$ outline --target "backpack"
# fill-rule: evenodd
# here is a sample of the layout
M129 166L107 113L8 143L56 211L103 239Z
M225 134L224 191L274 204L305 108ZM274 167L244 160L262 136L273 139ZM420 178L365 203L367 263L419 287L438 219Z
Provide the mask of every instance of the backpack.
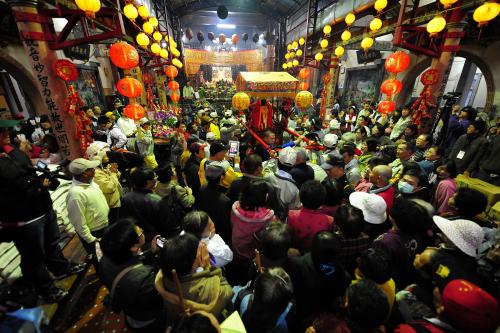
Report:
M170 195L166 196L160 200L159 204L159 208L161 220L160 230L163 237L168 237L176 235L181 232L181 222L184 217L191 209L187 209L181 204L179 198L177 197L176 184L170 188Z

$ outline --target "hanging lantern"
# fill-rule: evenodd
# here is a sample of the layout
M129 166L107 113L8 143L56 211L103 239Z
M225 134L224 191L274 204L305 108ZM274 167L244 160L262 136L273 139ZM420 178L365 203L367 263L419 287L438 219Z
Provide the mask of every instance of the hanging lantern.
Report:
M288 67L286 63L283 63L282 66L282 67L285 71Z
M374 32L378 31L382 26L383 24L382 20L378 18L374 18L370 23L370 25L369 26L371 31Z
M297 49L296 55L297 57L301 57L303 54L303 52L300 48L298 51Z
M356 18L354 14L352 13L348 13L350 14L347 14L345 18L345 22L347 26L351 26L354 22Z
M287 67L290 68L294 67L293 66L293 63L290 61L287 62Z
M296 95L295 99L295 103L298 108L303 111L310 107L313 101L313 95L308 91L301 91Z
M329 25L325 25L323 29L323 31L325 35L329 35L331 33L332 29L333 28Z
M290 58L294 58L296 54L294 53L296 52L291 52L290 54Z
M178 46L174 39L172 39L174 38L170 39L170 47L175 49Z
M76 0L75 2L77 6L80 10L84 11L85 15L90 18L93 19L95 18L95 13L96 13L100 10L101 6L101 2L98 0Z
M383 9L385 9L387 6L387 0L376 0L374 6L374 7L379 14Z
M183 67L183 64L179 59L175 58L173 59L172 60L172 64L176 67L180 69Z
M167 66L166 70L165 68L165 73L167 77L172 79L178 76L178 71L176 67L174 66Z
M427 31L430 35L430 37L433 37L440 33L446 26L446 22L445 18L440 15L435 16L432 20L428 22L427 27Z
M285 58L286 60L290 59L290 54L288 53L285 54Z
M434 69L429 69L423 73L422 74L420 78L421 83L425 86L436 84L439 80L440 78L440 74L438 70Z
M320 43L320 46L324 49L328 47L328 40L326 39L322 39Z
M118 81L116 85L118 92L122 95L131 98L138 97L141 95L143 88L141 82L136 79L130 77L126 77Z
M239 37L238 34L233 34L231 38L231 39L233 46L236 46L237 45L239 41Z
M309 78L310 76L310 69L308 68L302 68L299 72L298 77L301 79L305 80ZM308 90L306 89L300 89L303 90Z
M323 54L321 53L317 53L315 56L315 60L317 61L321 61L323 58Z
M339 59L343 55L345 51L344 47L343 47L339 45L339 47L338 45L334 51L334 53Z
M219 41L222 45L223 44L226 42L226 37L222 32L219 36Z
M149 12L148 8L144 5L142 5L138 7L138 12L139 16L145 20L146 19L149 17Z
M301 37L298 42L300 46L303 46L305 43L305 38Z
M156 55L160 55L159 54L162 48L161 47L158 43L152 43L150 47L152 53Z
M372 47L374 43L374 39L370 37L365 37L361 42L361 46L364 50L365 52L370 48Z
M410 61L410 56L406 53L402 51L396 51L396 52L388 56L388 57L385 61L385 65L384 63L385 68L388 72L396 74L404 71L409 67Z
M450 8L453 4L457 2L459 0L440 0L441 4L443 4L443 5L445 9Z
M161 58L166 59L168 59L168 52L167 50L162 48L163 49L161 49L159 54Z
M298 47L299 46L297 41L293 41L292 46L293 49L297 49Z
M164 40L167 42L169 42L169 38L168 34L164 36Z
M397 94L401 91L402 87L402 82L396 79L386 79L381 85L381 91L385 94L389 96L391 96Z
M244 111L248 109L250 105L250 98L246 93L242 92L237 92L232 98L232 107L235 109L239 111Z
M155 17L150 17L148 20L148 21L154 28L158 27L159 23L158 19Z
M346 42L347 41L351 38L351 32L349 30L345 30L341 35L341 37L342 41Z
M136 36L136 40L137 44L143 47L144 47L148 46L150 42L149 38L145 33L141 32Z
M295 58L292 62L292 64L295 68L296 67L299 65L299 61L296 59Z
M292 44L288 44L287 46L287 50L290 51L292 50Z
M148 34L152 34L154 30L154 28L149 21L147 21L143 23L142 27L144 32Z
M474 11L473 16L474 22L475 20L478 24L480 28L481 27L487 24L487 23L495 18L500 14L500 4L493 2L487 1L480 6Z
M176 81L171 81L168 83L168 87L171 91L175 91L179 90L180 86L178 82Z
M153 34L153 39L158 42L160 42L163 38L162 34L158 31L155 31Z
M307 90L309 88L309 84L306 82L300 82L298 86L298 89L301 90Z
M175 48L172 48L171 51L172 55L176 56L174 57L179 57L180 55L180 51Z
M132 104L127 105L124 110L124 115L128 117L137 121L144 117L145 113L144 109L141 105L136 103L132 103Z
M383 100L385 101L381 101L378 105L378 109L381 114L385 114L386 115L392 113L395 109L395 103L391 100Z
M178 103L180 99L180 95L176 93L174 93L170 95L170 97L172 101L172 102L177 103Z
M54 61L52 65L52 68L56 76L57 76L64 81L72 81L76 80L78 76L78 72L76 66L70 61L66 59L61 59Z
M125 5L123 9L124 14L129 20L133 21L138 17L138 13L137 9L134 5L129 3L130 4Z
M118 42L110 46L109 56L113 64L118 67L122 69L130 69L136 67L139 63L139 55L136 49L131 45L125 42Z

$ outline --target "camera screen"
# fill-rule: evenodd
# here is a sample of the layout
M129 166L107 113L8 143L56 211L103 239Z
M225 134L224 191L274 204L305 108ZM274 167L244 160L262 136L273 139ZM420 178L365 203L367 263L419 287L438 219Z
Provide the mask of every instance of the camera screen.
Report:
M45 169L47 168L47 164L42 161L38 161L36 165L37 168L40 169Z
M156 241L157 246L161 248L163 248L164 244L164 240L161 238L157 238Z

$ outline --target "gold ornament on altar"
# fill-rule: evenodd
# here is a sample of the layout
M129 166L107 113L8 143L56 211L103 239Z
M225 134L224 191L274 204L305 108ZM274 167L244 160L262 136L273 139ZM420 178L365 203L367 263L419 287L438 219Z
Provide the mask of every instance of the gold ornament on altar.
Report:
M168 59L168 52L167 50L162 48L163 49L161 49L159 54L161 58L166 59Z
M156 55L159 55L162 49L160 45L157 43L152 43L150 47L152 53Z
M339 45L339 47L338 45L334 51L335 55L339 58L343 55L345 51L344 47L343 47Z
M137 44L143 47L144 47L148 46L150 42L149 38L145 33L141 32L136 37Z
M153 39L158 42L160 42L163 38L162 34L158 31L155 31L153 34Z
M99 11L101 7L101 3L100 0L76 0L75 2L77 6L80 10L84 11L85 15L91 19L95 19L95 14Z
M376 0L374 6L374 7L378 13L379 13L387 7L387 0Z
M347 14L345 18L345 22L347 26L351 26L354 22L356 18L354 14L352 13L348 13L350 14Z
M305 43L305 38L301 37L298 42L300 46L303 46Z
M459 0L440 0L440 3L443 4L443 5L445 9L450 8L453 4L457 2Z
M298 51L297 49L296 55L297 57L301 57L303 54L303 52L300 48Z
M331 33L332 29L333 28L329 25L325 25L323 29L323 31L325 35L329 35Z
M321 53L317 53L315 56L315 60L317 61L321 61L323 58L323 54Z
M328 40L326 39L322 39L320 43L321 48L326 49L328 46Z
M478 24L480 28L481 27L487 24L487 23L495 18L500 14L500 4L499 4L495 2L487 1L480 6L474 11L473 16L474 22L475 20Z
M303 111L310 107L312 103L313 99L313 94L308 91L301 91L296 95L295 99L295 103L299 110Z
M142 5L138 7L138 13L141 18L146 19L149 17L149 12L148 8L144 5Z
M347 41L351 38L351 32L349 30L345 30L341 35L341 37L342 41L346 42Z
M152 34L154 30L154 28L149 21L145 22L144 22L142 27L144 32L148 34Z
M370 48L372 47L374 43L374 39L370 37L365 37L361 42L361 46L364 50L365 52Z
M123 9L124 14L129 20L133 21L138 17L138 13L137 9L134 5L129 3L130 4L125 5Z
M155 17L150 17L148 20L148 21L154 28L158 27L159 23L158 19Z
M237 92L232 98L232 107L235 109L239 111L243 111L248 109L250 105L250 98L246 93L242 92Z
M435 36L445 29L446 25L446 21L444 17L440 15L435 16L432 20L428 22L427 27L427 31L430 35L430 37L434 37Z
M369 26L371 31L374 32L378 31L382 26L383 24L382 20L378 18L374 18L370 23L370 25Z

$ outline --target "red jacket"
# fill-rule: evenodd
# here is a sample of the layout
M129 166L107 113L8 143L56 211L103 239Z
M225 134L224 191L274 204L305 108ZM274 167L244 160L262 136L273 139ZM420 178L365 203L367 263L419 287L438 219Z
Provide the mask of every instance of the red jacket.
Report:
M387 207L387 213L390 213L392 209L394 198L394 194L395 192L393 186L390 186L387 190L377 193L376 194L382 197L386 203Z
M310 249L313 238L319 231L332 230L334 225L333 222L333 217L325 214L320 210L315 210L304 208L304 207L299 210L290 210L288 217L288 223L292 229L294 234L294 240L293 245L302 252L306 252Z

